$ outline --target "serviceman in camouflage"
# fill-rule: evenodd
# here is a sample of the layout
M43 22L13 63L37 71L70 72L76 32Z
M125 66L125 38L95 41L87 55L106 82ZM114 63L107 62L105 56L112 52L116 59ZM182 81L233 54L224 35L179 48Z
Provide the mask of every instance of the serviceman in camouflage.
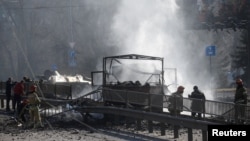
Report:
M169 101L170 103L168 107L168 109L171 115L180 115L180 114L183 110L183 93L185 88L183 86L179 86L177 89L177 91L171 94L170 98L169 96Z
M245 110L247 103L247 89L244 87L243 82L241 79L237 79L236 82L237 86L236 89L234 102L235 104L235 118L236 122L244 123L245 117Z

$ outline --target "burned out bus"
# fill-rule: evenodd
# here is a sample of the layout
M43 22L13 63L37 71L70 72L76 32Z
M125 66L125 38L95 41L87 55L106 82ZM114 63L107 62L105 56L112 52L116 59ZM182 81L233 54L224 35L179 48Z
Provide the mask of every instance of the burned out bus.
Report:
M138 109L138 108L156 112L162 112L163 101L164 89L164 69L163 65L164 63L164 59L160 57L147 56L143 55L133 54L129 54L127 55L109 56L103 58L103 62L102 81L102 94L103 100L105 105L112 106L120 106L130 108Z

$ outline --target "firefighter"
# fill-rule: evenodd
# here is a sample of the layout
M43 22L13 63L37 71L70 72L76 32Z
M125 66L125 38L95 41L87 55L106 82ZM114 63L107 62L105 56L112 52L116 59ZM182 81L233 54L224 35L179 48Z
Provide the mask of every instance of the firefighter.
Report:
M28 125L33 126L33 128L43 127L43 125L41 121L40 113L39 112L39 108L41 101L36 91L37 91L37 87L36 85L32 85L30 88L30 91L27 97L28 97L29 102L29 106L30 120L30 124Z
M243 83L242 79L238 79L240 78L236 79L236 89L234 102L235 104L235 121L238 122L244 123L245 115L245 108L247 104L247 90L243 84Z
M170 105L169 105L168 109L171 115L180 115L180 114L183 110L183 93L185 88L183 86L179 86L177 89L177 91L171 94L171 96L169 98Z

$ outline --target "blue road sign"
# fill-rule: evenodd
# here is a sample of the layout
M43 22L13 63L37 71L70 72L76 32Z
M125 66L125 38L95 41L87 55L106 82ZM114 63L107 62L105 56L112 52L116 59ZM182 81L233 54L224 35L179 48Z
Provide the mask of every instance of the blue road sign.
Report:
M58 65L54 64L51 66L52 70L56 71L57 70L57 66Z
M216 54L216 47L214 46L207 46L206 49L206 56L215 56Z
M75 50L71 49L69 53L69 66L71 67L75 67L77 65L76 63L76 59L75 56L76 58L76 54Z

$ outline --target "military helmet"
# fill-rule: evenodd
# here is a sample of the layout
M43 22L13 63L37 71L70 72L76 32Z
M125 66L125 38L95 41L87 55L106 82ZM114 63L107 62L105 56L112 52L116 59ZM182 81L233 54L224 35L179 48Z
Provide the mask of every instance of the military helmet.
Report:
M183 91L185 88L183 86L179 86L177 89L177 91Z
M240 85L244 84L243 83L242 79L238 78L237 80L236 78L236 84Z

